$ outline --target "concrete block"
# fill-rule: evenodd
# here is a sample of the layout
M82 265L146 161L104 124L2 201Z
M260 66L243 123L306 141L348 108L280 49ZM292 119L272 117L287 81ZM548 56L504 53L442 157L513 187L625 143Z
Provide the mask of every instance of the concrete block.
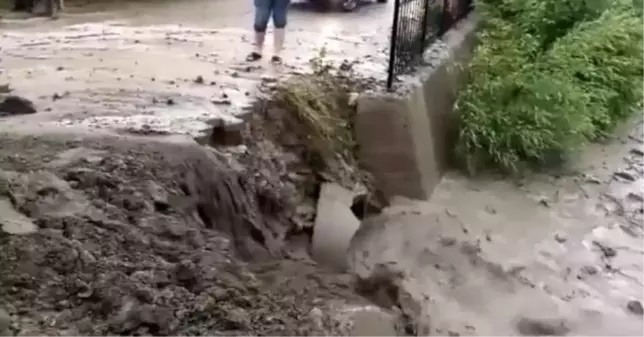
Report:
M362 165L374 175L376 185L386 198L398 196L424 200L429 199L434 189L447 169L453 146L457 133L457 118L454 114L453 107L457 97L457 91L464 78L463 66L471 59L475 41L476 16L472 14L453 29L446 33L442 43L446 51L429 50L426 54L426 66L420 68L412 78L408 78L395 92L371 92L361 94L356 103L356 137L359 147L359 157Z
M319 263L331 267L340 271L344 271L347 267L347 252L351 239L360 226L360 222L355 216L350 208L354 197L354 193L335 183L324 183L322 185L317 207L317 213L312 241L313 258Z

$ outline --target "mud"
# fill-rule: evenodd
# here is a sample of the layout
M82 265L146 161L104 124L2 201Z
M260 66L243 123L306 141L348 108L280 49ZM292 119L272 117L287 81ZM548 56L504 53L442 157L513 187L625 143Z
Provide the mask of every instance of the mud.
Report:
M324 48L324 59L339 64L346 60L360 60L355 69L382 82L386 74L386 44L388 33L380 23L390 21L390 6L377 6L358 13L320 13L307 9L293 8L284 54L285 65L275 67L267 62L250 63L245 61L246 54L251 50L252 2L242 4L229 0L207 1L196 0L184 2L134 2L122 7L99 3L70 8L57 20L22 20L6 18L2 20L0 83L9 83L17 94L31 100L41 113L27 118L1 121L5 128L42 129L65 128L95 132L125 134L178 134L194 138L202 137L214 119L233 124L241 122L254 98L258 84L273 84L279 78L309 71L309 60L319 55ZM271 45L270 37L266 43L266 52L270 53Z
M117 140L85 141L22 137L4 134L1 141L2 194L16 211L30 219L36 226L34 233L15 235L3 233L0 239L0 263L4 267L0 279L0 301L12 321L6 333L20 335L98 335L121 334L150 335L274 335L347 334L351 326L337 318L343 311L368 309L368 302L354 294L352 278L327 272L309 259L286 245L285 236L296 225L288 219L286 192L267 185L255 185L256 168L236 166L213 151L194 146Z
M330 14L315 22L316 12L303 11L293 13L282 67L247 63L244 59L251 46L252 3L223 0L162 3L135 2L120 7L98 2L78 8L71 2L57 20L27 19L8 13L1 13L0 84L32 103L33 114L1 118L0 129L13 132L1 136L2 222L0 263L6 271L0 277L0 333L23 335L137 334L158 335L307 335L311 334L344 335L353 333L390 335L396 316L377 307L355 293L352 277L327 271L310 260L308 252L318 176L302 162L300 145L292 143L286 152L264 134L285 133L279 123L269 131L263 118L251 119L249 130L238 125L247 118L258 84L273 85L281 76L308 71L308 62L325 46L327 60L340 63L349 57L360 59L363 71L384 75L384 43L387 37L372 16L346 26L346 15ZM221 148L206 150L193 144L192 139L204 140ZM354 29L359 35L343 34Z
M515 182L491 178L469 179L454 172L445 176L429 202L397 200L382 215L365 220L353 239L349 256L353 271L368 284L375 283L386 284L380 289L394 289L381 295L384 307L398 306L417 321L417 331L424 335L593 335L630 336L644 334L644 323L639 309L643 299L644 251L642 217L644 206L641 183L644 176L643 137L644 125L641 119L629 124L607 143L590 146L568 169Z

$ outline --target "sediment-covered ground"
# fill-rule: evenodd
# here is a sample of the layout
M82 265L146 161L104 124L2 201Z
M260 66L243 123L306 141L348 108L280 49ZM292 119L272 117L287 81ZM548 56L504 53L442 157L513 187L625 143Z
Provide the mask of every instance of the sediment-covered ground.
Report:
M360 58L362 68L384 74L378 44L386 39L370 16L361 15L364 25L338 26L339 13L324 15L309 11L293 14L282 67L243 61L251 47L252 3L222 0L118 5L93 4L80 9L72 6L57 20L18 18L13 14L2 15L0 39L0 94L14 94L32 101L35 114L7 115L0 120L0 204L2 227L0 239L0 334L35 335L123 334L170 335L269 335L349 334L356 312L374 312L377 321L396 321L394 317L355 294L351 277L327 271L309 259L308 248L314 211L315 174L294 154L279 149L279 145L262 138L262 121L256 121L250 130L238 125L247 116L258 84L272 85L280 76L305 71L309 60L325 45L328 59L340 62L347 58L346 50L361 45L351 57ZM191 137L211 142L213 124L235 126L232 146L220 151L196 146ZM353 35L342 33L355 28L361 34ZM362 334L384 333L367 329Z
M0 239L0 296L3 334L32 335L126 334L145 335L241 335L258 334L303 335L328 333L339 334L348 333L340 317L354 306L368 303L354 294L350 277L325 272L296 249L286 246L284 238L293 229L285 192L267 184L255 185L258 168L237 166L211 150L191 145L140 143L130 140L80 140L2 134L0 167L3 234Z

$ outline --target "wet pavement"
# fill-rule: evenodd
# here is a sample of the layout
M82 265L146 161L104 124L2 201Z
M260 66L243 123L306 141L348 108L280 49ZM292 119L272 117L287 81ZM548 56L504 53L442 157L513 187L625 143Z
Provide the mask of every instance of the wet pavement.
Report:
M318 12L305 3L294 4L289 17L290 22L284 54L285 64L276 68L267 62L247 63L244 58L251 48L252 3L228 0L212 1L193 0L176 3L128 3L119 8L102 4L72 7L57 20L38 18L23 20L7 18L0 21L0 83L10 83L15 93L33 101L40 113L0 121L0 128L23 129L62 127L84 130L153 135L179 134L194 137L202 136L212 120L222 120L226 123L238 123L253 100L257 86L262 83L271 83L293 73L308 71L308 62L324 49L325 58L332 62L360 60L355 69L367 76L384 79L388 30L392 5L367 3L356 13ZM272 46L270 31L265 51L269 52Z

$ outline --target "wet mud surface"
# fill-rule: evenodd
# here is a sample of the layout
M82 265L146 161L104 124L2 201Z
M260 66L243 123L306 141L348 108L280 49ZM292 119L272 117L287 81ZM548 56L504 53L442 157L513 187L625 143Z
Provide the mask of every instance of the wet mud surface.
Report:
M319 55L323 47L326 61L338 63L359 60L355 70L383 81L385 76L387 29L379 23L390 21L390 6L370 6L359 13L320 13L306 7L292 9L284 54L285 65L275 67L268 62L247 63L244 59L252 47L252 1L240 6L237 1L196 1L174 4L141 2L130 4L124 8L88 5L64 15L58 20L18 20L4 19L0 40L0 84L9 83L16 94L32 100L39 113L31 117L2 121L2 127L27 129L61 127L110 133L177 134L193 137L202 136L212 120L223 120L227 123L239 123L256 93L256 87L261 84L269 85L289 74L307 72L310 59ZM270 54L273 42L269 31L265 49Z
M0 166L1 198L9 212L3 214L0 241L0 264L4 267L0 279L0 298L3 320L10 320L2 333L21 335L101 335L118 334L151 335L273 335L346 334L351 324L338 318L348 311L367 310L368 302L354 294L352 278L327 272L303 255L287 247L285 237L293 223L289 220L282 191L253 185L248 177L257 175L251 166L241 170L210 150L194 146L142 143L118 140L82 141L11 136L3 134Z
M623 336L643 335L644 327L641 307L643 290L644 261L642 180L644 176L643 125L642 120L629 124L629 129L605 144L592 146L581 156L576 166L558 174L540 175L519 183L491 179L471 180L456 174L448 174L439 185L429 203L400 200L382 215L366 221L354 237L350 255L353 271L366 280L379 279L384 272L401 292L384 298L407 297L406 309L418 316L420 334L445 335L600 335Z
M308 62L324 46L327 60L338 62L358 57L365 72L385 74L381 44L387 36L368 15L350 25L336 13L325 16L306 10L292 16L282 67L274 67L265 62L250 64L243 60L251 47L252 2L222 1L190 1L171 4L131 3L121 8L100 4L68 9L58 20L13 18L3 13L0 22L0 83L4 101L9 94L27 99L35 113L26 114L13 111L0 120L0 140L0 209L3 213L0 234L0 303L0 334L19 335L313 335L347 335L352 331L355 313L374 313L379 321L397 319L354 293L353 277L326 271L308 258L308 236L313 218L315 200L305 200L296 186L309 183L312 172L300 166L298 155L289 155L258 135L221 151L197 147L191 139L209 137L214 125L239 125L247 116L258 85L270 86L286 75L308 71ZM368 314L365 334L382 333L371 329Z

